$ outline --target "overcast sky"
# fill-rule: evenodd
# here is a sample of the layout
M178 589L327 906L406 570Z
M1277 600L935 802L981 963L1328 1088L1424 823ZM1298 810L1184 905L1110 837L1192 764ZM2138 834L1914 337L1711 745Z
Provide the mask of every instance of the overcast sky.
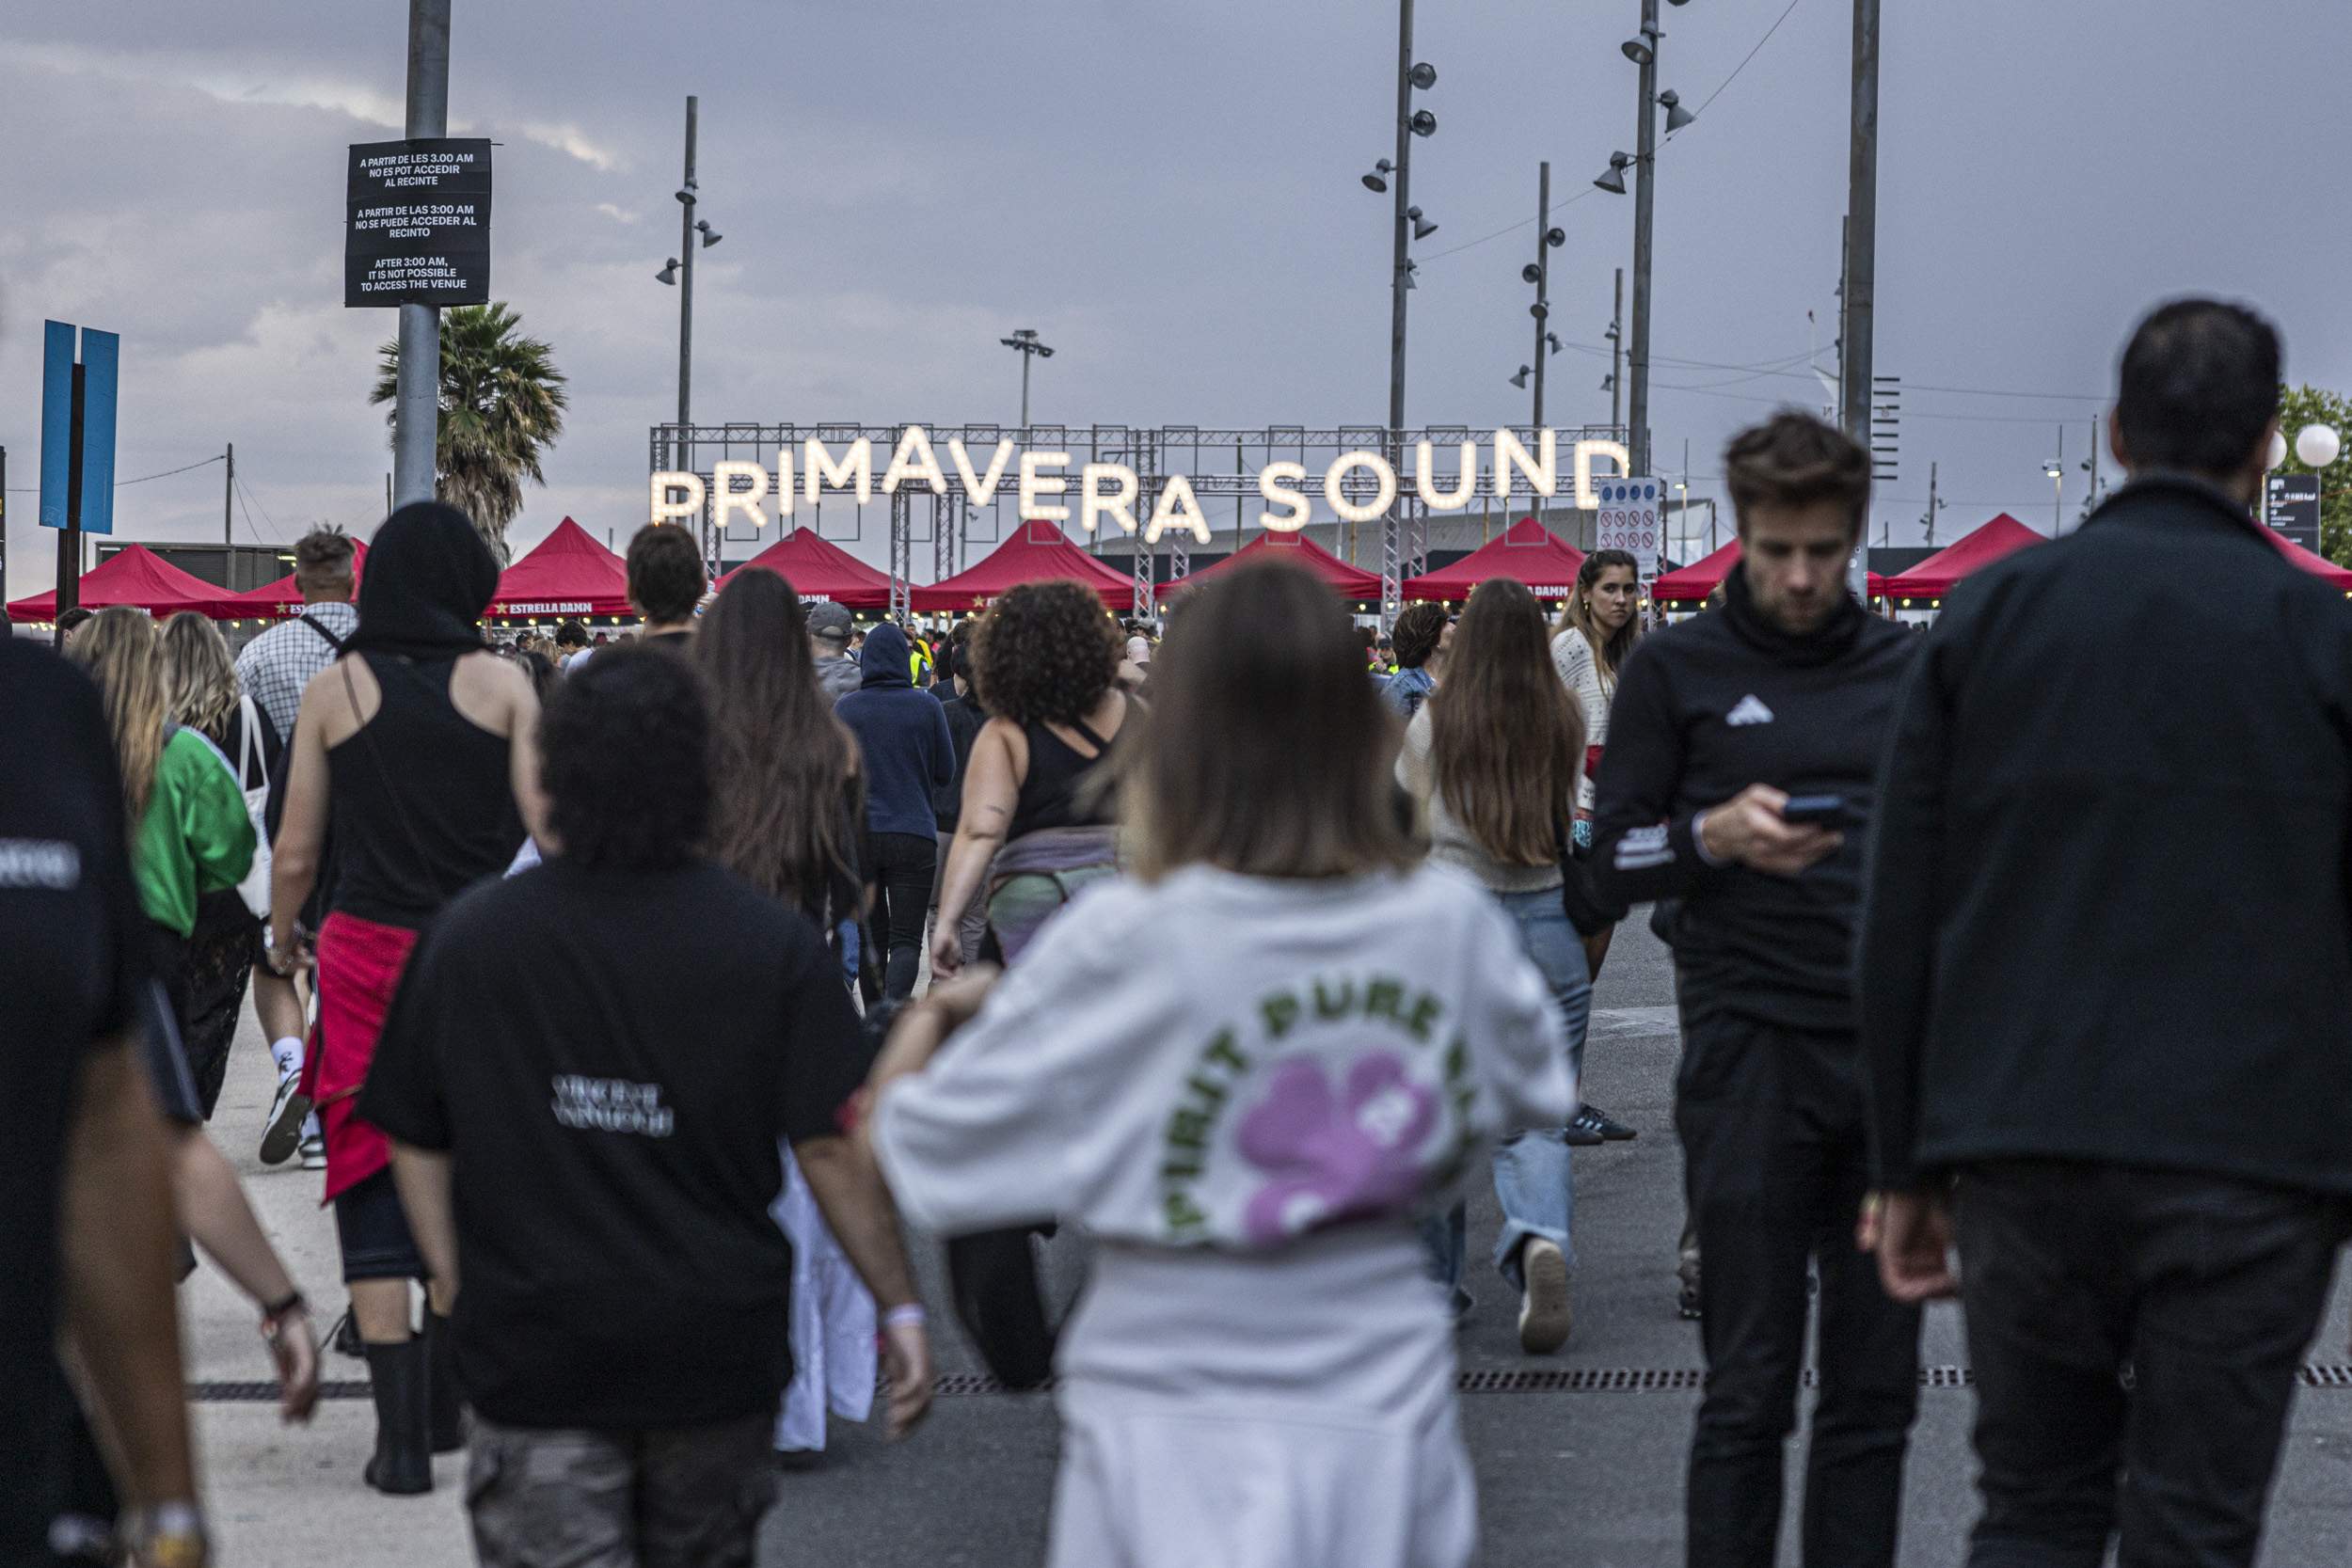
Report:
M572 378L569 425L516 528L525 546L566 515L622 539L644 518L648 425L674 415L677 294L653 278L675 246L683 97L701 95L700 209L726 237L699 260L694 404L698 420L1015 420L1019 367L998 338L1035 325L1058 351L1035 382L1041 422L1382 423L1386 414L1389 211L1357 178L1391 148L1396 16L1388 0L1035 0L987 8L939 0L678 0L660 8L601 0L455 0L452 129L498 138L493 282ZM2285 328L2291 378L2352 389L2344 228L2352 195L2340 122L2352 50L2342 0L1885 1L1877 368L1908 383L1900 479L1881 487L1872 530L1916 542L1931 461L1940 464L1944 541L2005 508L2047 531L2053 493L2043 471L2065 422L2070 522L2089 477L2075 470L2131 322L2160 296L2211 290L2253 300ZM220 8L128 0L14 0L0 16L0 428L12 490L37 483L41 318L119 330L124 339L119 475L131 479L238 448L238 540L285 541L322 518L365 532L379 519L389 449L367 389L394 313L341 306L344 146L399 135L406 8L400 0L249 0ZM1527 417L1508 376L1526 357L1536 161L1549 157L1565 247L1554 255L1550 422L1602 421L1612 270L1629 264L1632 204L1589 184L1636 126L1635 71L1616 47L1638 24L1638 0L1419 0L1416 54L1437 67L1438 135L1416 146L1413 196L1441 229L1417 250L1407 419L1486 426ZM1696 0L1666 12L1661 81L1706 112L1660 155L1655 328L1657 464L1710 494L1724 438L1781 399L1820 404L1806 353L1830 367L1847 160L1849 0L1800 0L1743 69L1788 0ZM119 538L217 539L223 500L218 465L119 491ZM29 494L9 495L9 595L47 586L54 554ZM860 553L882 560L880 507Z

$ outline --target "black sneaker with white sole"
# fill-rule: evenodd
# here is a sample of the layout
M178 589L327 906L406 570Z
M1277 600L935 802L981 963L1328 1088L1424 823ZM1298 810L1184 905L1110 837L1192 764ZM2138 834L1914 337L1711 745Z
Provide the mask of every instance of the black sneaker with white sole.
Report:
M267 1117L260 1146L259 1156L263 1165L280 1165L298 1151L303 1125L312 1107L310 1099L299 1091L299 1074L289 1074L281 1077Z
M1581 1106L1569 1127L1569 1141L1572 1146L1584 1147L1602 1142L1627 1141L1638 1137L1638 1132L1596 1106L1586 1104Z

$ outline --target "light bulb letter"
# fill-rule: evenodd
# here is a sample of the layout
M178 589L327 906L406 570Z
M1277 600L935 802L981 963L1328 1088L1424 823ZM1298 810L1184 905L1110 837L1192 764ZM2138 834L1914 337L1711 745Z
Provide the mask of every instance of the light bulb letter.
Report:
M965 447L960 438L951 438L948 444L949 453L969 503L976 508L990 505L1012 455L1014 445L1010 439L999 439L984 476L976 476Z
M1155 544L1166 531L1171 528L1188 529L1200 544L1212 543L1212 535L1189 479L1180 472L1170 475L1155 500L1145 536L1146 544Z
M873 485L871 439L861 437L851 442L843 460L837 465L823 441L812 436L803 442L803 457L807 498L812 504L819 503L823 488L852 489L860 506L871 500Z
M1023 451L1019 461L1018 499L1022 521L1040 520L1060 523L1069 520L1070 510L1067 506L1043 504L1041 497L1068 494L1068 477L1058 471L1049 474L1041 471L1046 468L1066 469L1071 460L1067 451Z
M705 499L705 484L697 473L679 471L663 471L651 475L649 518L652 523L659 524L700 515ZM673 499L673 492L684 491L683 499Z
M1129 535L1138 531L1133 509L1140 482L1134 469L1124 465L1094 463L1082 466L1080 520L1082 531L1091 535L1098 530L1098 517L1106 514ZM1104 483L1113 481L1113 488L1105 492Z
M1281 461L1265 466L1258 476L1257 486L1263 499L1284 509L1281 513L1262 512L1258 520L1262 528L1276 532L1295 532L1307 526L1311 509L1306 496L1296 487L1304 483L1307 468L1298 462Z
M1514 430L1501 428L1496 431L1497 483L1506 494L1514 485L1513 469L1524 475L1532 492L1549 499L1558 491L1557 435L1548 427L1538 434L1538 455L1532 456Z
M946 484L927 433L921 425L905 426L880 486L884 494L894 494L898 485L911 480L922 480L935 494L945 496Z
M754 530L765 528L767 519L759 504L769 490L769 476L764 467L756 462L729 460L715 463L712 481L716 487L713 525L723 536L731 514L740 510ZM737 489L736 481L749 481L746 488Z
M1342 454L1329 466L1324 480L1324 498L1342 521L1361 523L1378 519L1393 504L1397 492L1397 476L1388 462L1375 451L1359 451ZM1367 469L1375 476L1375 487L1372 501L1360 505L1349 499L1344 489L1347 474L1359 467Z
M1477 451L1475 442L1464 441L1458 444L1458 483L1452 492L1441 492L1436 489L1434 465L1434 443L1425 439L1417 443L1415 483L1420 498L1428 508L1438 511L1461 510L1467 506L1474 495L1478 480Z

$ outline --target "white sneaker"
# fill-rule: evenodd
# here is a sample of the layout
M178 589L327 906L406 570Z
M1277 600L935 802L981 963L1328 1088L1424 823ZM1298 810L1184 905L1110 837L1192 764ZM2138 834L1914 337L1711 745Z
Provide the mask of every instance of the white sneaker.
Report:
M1525 1284L1518 1327L1522 1351L1532 1354L1548 1354L1558 1351L1569 1337L1571 1323L1566 1263L1559 1246L1546 1239L1533 1238L1521 1249L1521 1264Z
M299 1149L302 1168L306 1170L324 1170L327 1164L326 1152L323 1135L312 1133L300 1139Z
M262 1164L273 1166L282 1164L295 1153L300 1143L303 1126L311 1110L311 1100L299 1091L299 1073L281 1075L264 1127L258 1154Z

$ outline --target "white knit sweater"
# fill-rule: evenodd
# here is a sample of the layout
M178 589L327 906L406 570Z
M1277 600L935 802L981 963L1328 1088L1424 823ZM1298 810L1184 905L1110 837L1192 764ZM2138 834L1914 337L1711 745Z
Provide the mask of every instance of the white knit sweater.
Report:
M1552 659L1562 680L1578 697L1583 713L1587 747L1605 746L1609 724L1609 712L1615 683L1603 678L1591 645L1583 633L1572 626L1555 636L1550 644ZM1578 798L1579 809L1589 813L1595 805L1594 783L1588 771L1581 777Z

